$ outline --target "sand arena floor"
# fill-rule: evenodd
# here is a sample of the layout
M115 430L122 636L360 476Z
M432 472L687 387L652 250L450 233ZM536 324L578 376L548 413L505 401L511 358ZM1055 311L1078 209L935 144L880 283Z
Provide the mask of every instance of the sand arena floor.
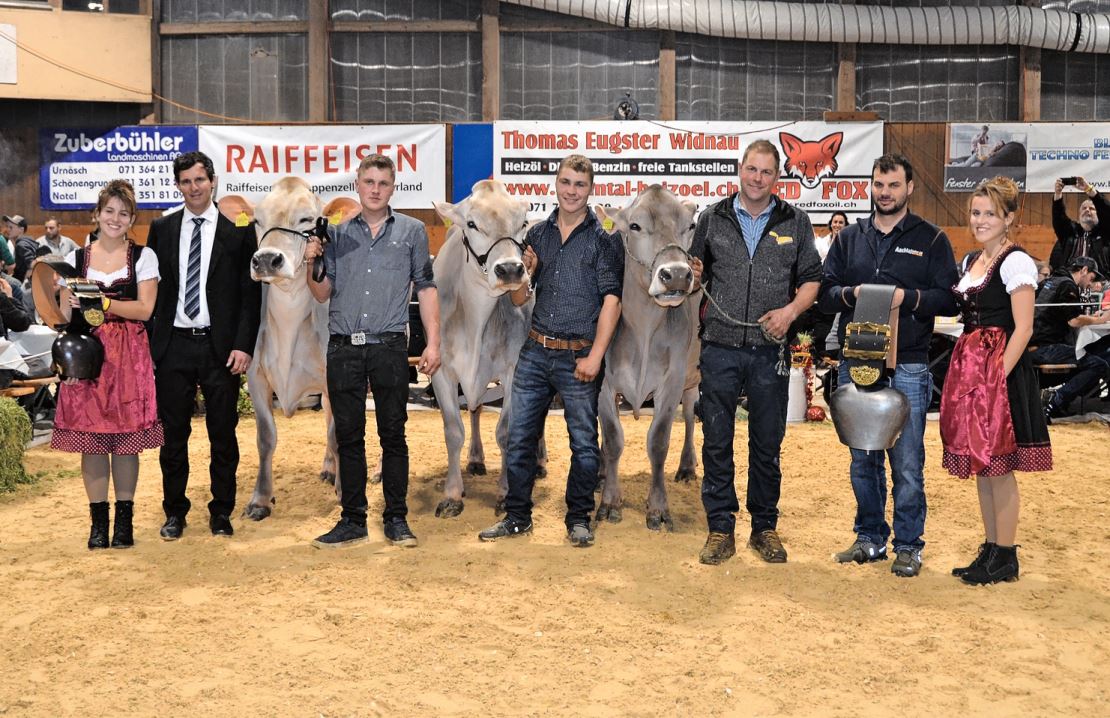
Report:
M576 551L565 544L561 500L569 454L562 420L549 420L550 477L538 484L535 534L512 542L479 544L475 534L494 520L495 476L469 478L465 513L444 521L433 517L446 464L440 417L435 411L410 414L411 522L423 545L416 550L393 548L373 525L369 544L334 553L308 545L339 517L330 488L316 481L323 440L322 415L306 411L279 423L276 512L261 524L236 517L234 539L215 539L205 525L207 442L194 442L191 522L181 542L159 541L161 491L156 452L144 454L137 504L137 545L132 551L87 551L88 522L77 457L39 448L28 453L27 467L44 475L41 485L0 498L0 667L0 715L212 715L311 716L442 715L1079 716L1110 715L1110 482L1105 474L1109 433L1103 424L1052 427L1057 469L1052 474L1022 476L1021 581L982 589L963 586L947 572L972 555L981 538L973 485L943 475L936 422L927 427L927 490L930 506L923 575L910 581L891 576L888 564L840 566L829 557L849 543L854 504L847 477L848 455L829 425L790 425L784 449L780 531L791 557L787 565L764 565L746 548L721 568L697 563L705 528L697 484L669 485L675 533L651 534L642 523L648 471L643 446L648 421L626 418L625 520L601 526L594 548ZM240 505L248 499L256 463L253 420L241 423ZM492 468L500 459L486 420L487 460ZM381 508L380 488L371 487L371 513ZM746 425L738 423L738 447L746 440ZM678 430L669 470L677 465Z

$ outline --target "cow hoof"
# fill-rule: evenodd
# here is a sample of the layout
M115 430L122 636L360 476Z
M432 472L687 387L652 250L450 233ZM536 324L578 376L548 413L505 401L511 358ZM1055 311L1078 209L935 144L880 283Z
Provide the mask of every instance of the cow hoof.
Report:
M500 516L505 513L505 499L501 497L496 503L494 508L495 516Z
M646 520L646 525L649 530L656 531L660 531L664 528L673 533L674 528L673 521L668 511L649 511Z
M334 472L326 471L321 471L319 475L320 481L324 482L330 485L335 485L336 476Z
M467 464L466 471L468 474L476 476L484 476L487 472L484 462L472 461Z
M255 521L260 521L267 518L271 515L271 510L270 506L251 503L244 509L244 516ZM273 503L272 498L270 503Z
M443 499L437 506L435 512L435 516L439 518L449 518L456 517L462 513L464 508L464 503L462 500L448 499Z
M623 517L621 507L616 505L602 504L599 508L596 515L596 520L599 524L602 520L606 520L612 523L620 523Z
M547 470L545 466L537 466L534 476L535 479L543 479L547 477Z
M382 480L381 472L375 472L369 479L369 483L375 485L380 484Z
M677 482L687 483L696 480L698 477L696 470L689 468L680 468L675 472L674 481Z

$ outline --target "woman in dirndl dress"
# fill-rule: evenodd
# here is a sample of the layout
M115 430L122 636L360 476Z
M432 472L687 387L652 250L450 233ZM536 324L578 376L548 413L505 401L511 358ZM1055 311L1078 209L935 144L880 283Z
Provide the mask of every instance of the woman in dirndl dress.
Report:
M985 537L977 556L968 566L953 569L952 574L973 585L1018 580L1019 570L1015 543L1019 514L1019 493L1014 471L1046 471L1052 469L1052 456L1047 427L1040 406L1038 380L1026 350L1032 331L1037 270L1034 260L1008 238L1018 205L1018 188L1010 178L996 177L983 183L971 196L969 228L980 248L967 258L967 269L953 290L963 315L964 331L954 348L944 386L940 412L941 436L944 446L943 466L953 475L965 478L975 474Z
M91 380L67 379L59 388L52 448L82 454L82 474L90 506L92 521L88 549L133 547L133 504L138 478L138 453L145 449L160 447L164 442L162 426L157 415L153 369L144 323L153 311L159 277L157 257L152 250L136 246L126 235L135 220L136 204L133 187L124 180L112 180L100 191L94 217L99 227L99 240L65 257L78 271L79 275L97 283L103 290L105 322L91 331L104 347L104 363L98 378ZM109 476L115 489L115 528L109 545ZM68 289L62 289L62 306L71 311L76 304Z

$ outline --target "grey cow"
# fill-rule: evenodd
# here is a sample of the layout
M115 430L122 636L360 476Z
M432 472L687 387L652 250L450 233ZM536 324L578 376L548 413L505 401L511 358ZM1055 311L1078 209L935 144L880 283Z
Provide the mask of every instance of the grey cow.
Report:
M460 454L465 436L459 401L459 387L471 411L471 443L468 472L484 473L484 461L478 428L478 410L491 382L499 380L504 390L504 401L495 434L504 458L512 409L510 402L512 381L519 352L527 336L531 320L532 302L517 308L507 294L530 281L522 260L527 204L510 196L503 184L495 180L482 180L474 185L471 195L458 204L436 202L436 211L451 224L445 242L432 265L439 294L442 367L431 379L443 418L448 455L448 468L443 499L435 509L438 517L454 517L463 511L464 486L460 466ZM498 493L500 506L508 488L503 459Z
M327 305L316 302L309 293L304 273L311 270L304 260L305 233L312 229L322 212L349 220L358 210L358 204L348 200L335 200L322 210L320 201L302 179L287 176L276 183L254 212L259 246L251 261L251 278L267 285L263 294L263 316L252 363L247 373L248 387L255 410L259 467L255 488L243 514L259 521L270 515L274 499L272 461L277 439L272 402L274 395L285 417L291 416L305 397L321 394L327 430L327 442L320 478L336 485L337 449L326 384ZM225 197L220 202L221 208L228 203Z
M697 398L698 304L689 300L694 282L688 251L693 237L696 204L681 202L672 192L654 184L643 192L624 210L598 210L610 218L623 239L626 255L620 324L607 352L605 374L599 402L599 417L603 435L602 452L604 486L597 520L620 521L623 501L617 469L624 446L624 434L618 411L618 395L630 404L637 419L645 402L653 397L654 411L646 442L652 473L646 520L649 530L674 529L665 488L664 467L674 418L681 400L685 422L685 442L675 479L687 481L696 478L697 459L694 444L694 403Z

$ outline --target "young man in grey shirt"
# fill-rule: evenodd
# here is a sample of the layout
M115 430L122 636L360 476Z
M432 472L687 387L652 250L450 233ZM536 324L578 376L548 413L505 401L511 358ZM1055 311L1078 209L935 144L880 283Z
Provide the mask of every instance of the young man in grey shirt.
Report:
M440 367L438 294L433 279L427 233L422 222L393 212L389 205L397 177L392 159L376 154L364 158L357 173L357 190L362 208L359 216L335 228L329 228L330 242L324 248L316 238L306 246L305 257L309 263L323 255L327 274L317 283L311 270L307 272L309 289L318 302L329 302L329 342L327 356L327 385L334 418L339 457L342 515L334 529L312 541L315 546L326 549L367 541L367 466L365 450L365 402L368 386L373 395L378 435L382 449L383 524L385 537L395 545L414 547L418 542L406 522L409 461L404 427L407 421L408 373L406 329L410 291L415 288L427 342L417 369L430 376Z

